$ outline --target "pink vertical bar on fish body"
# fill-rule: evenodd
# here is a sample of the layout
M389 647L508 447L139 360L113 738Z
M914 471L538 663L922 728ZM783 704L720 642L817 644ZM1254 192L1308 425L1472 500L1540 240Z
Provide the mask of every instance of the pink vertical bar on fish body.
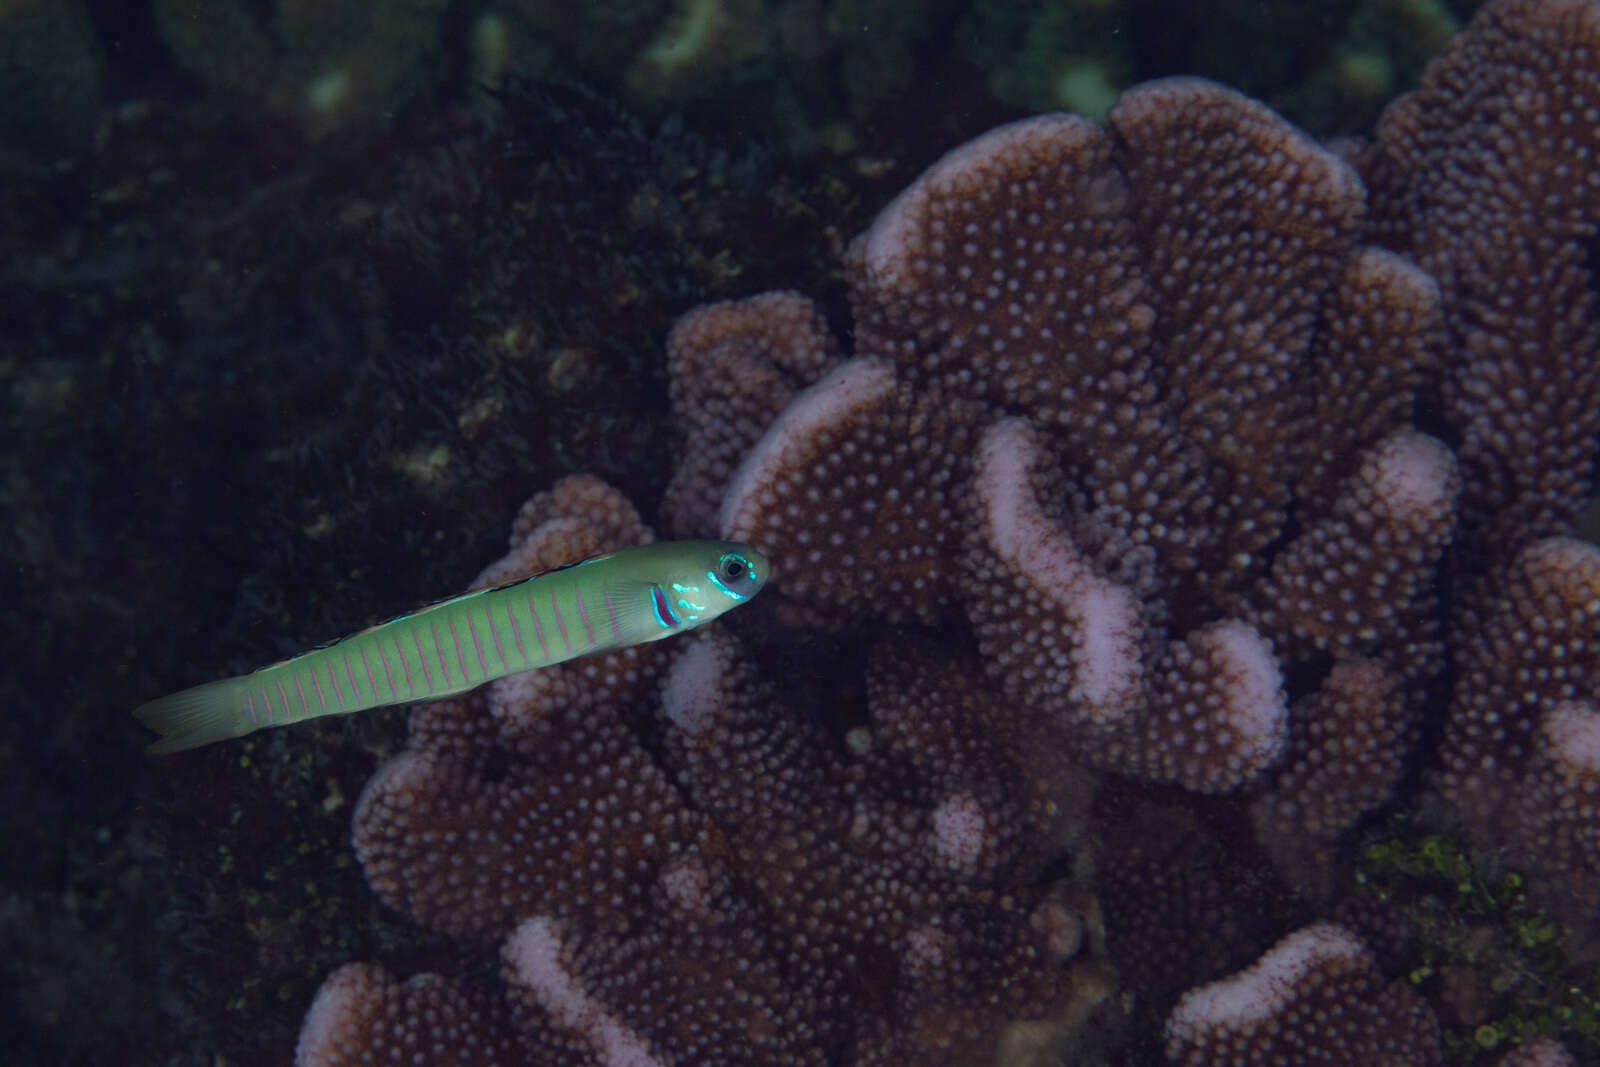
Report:
M391 696L398 697L398 691L393 678L391 666L387 658L386 652L380 640L377 646L380 656L381 661L385 669L387 684L390 686Z
M372 696L375 703L378 701L379 697L374 674L370 666L370 662L364 647L359 648L362 660L372 688Z
M347 651L342 654L343 660L352 689L353 699L359 702L361 698L358 684L354 675L350 659Z
M335 690L338 707L342 710L345 705L334 668L332 663L328 662L327 669L331 683Z
M506 613L511 624L517 649L524 662L532 662L527 654L520 633L520 627L515 618L512 605L508 601L506 605Z
M479 660L482 675L486 680L489 674L480 639L476 631L475 623L471 613L471 605L467 609L466 616L476 655Z
M548 663L550 656L547 645L542 632L542 628L537 610L534 604L531 591L527 598L531 618L533 622L537 639L544 658Z
M492 637L498 656L501 661L503 670L509 672L511 668L504 652L498 630L493 619L492 607L486 607L486 620L490 628Z
M414 685L409 667L409 662L400 642L398 634L393 634L392 638L397 651L397 655L401 660L405 679L408 684L408 696L414 696Z
M431 678L431 671L428 666L426 655L420 642L420 633L413 629L412 634L419 657L419 663L424 671L425 677L425 682L428 692L431 693L433 688Z
M430 623L430 632L436 648L436 652L442 671L445 685L451 685L451 678L442 648L435 624Z
M592 628L580 589L574 589L574 595L581 622L583 626L588 643L593 646L595 642Z
M453 616L447 616L447 622L458 657L458 664L464 682L471 679L465 663L463 646L460 640Z
M550 596L552 610L562 638L565 651L571 651L571 646L569 636L562 616L560 612L555 591L552 589Z
M604 590L603 594L607 609L609 623L614 641L622 642L623 635L619 624L617 610L609 590Z

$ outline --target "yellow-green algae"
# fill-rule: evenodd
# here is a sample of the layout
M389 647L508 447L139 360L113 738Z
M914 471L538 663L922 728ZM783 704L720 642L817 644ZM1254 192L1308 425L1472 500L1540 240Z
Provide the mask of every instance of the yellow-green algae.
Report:
M1537 903L1526 876L1502 865L1495 856L1472 849L1450 834L1434 832L1413 815L1400 815L1365 845L1356 877L1363 892L1397 907L1413 940L1404 950L1404 976L1438 1007L1472 1005L1453 1019L1449 1010L1440 1012L1448 1064L1494 1063L1509 1050L1543 1034L1561 1041L1580 1062L1600 1062L1600 964L1575 962L1569 953L1568 930Z

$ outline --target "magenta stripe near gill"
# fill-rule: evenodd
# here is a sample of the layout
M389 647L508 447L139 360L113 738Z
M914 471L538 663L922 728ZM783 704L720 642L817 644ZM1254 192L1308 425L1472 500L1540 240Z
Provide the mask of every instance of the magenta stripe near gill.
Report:
M256 716L254 707L253 694L246 688L246 695L247 702L246 711L248 718L252 725L256 725Z
M277 688L285 711L285 722L292 721L292 714L287 699L287 695L280 677L274 680Z
M345 704L336 674L332 663L328 662L326 666L330 681L335 691L337 704L340 709L344 708Z
M313 682L314 690L319 698L319 704L322 711L326 712L327 708L327 704L316 673L314 665L312 665L309 670L309 674Z
M298 697L301 699L303 707L303 714L309 715L309 705L306 699L301 682L296 671L293 675L295 683Z
M658 585L651 586L652 604L657 620L664 628L673 629L683 625L684 620L678 615L664 589Z

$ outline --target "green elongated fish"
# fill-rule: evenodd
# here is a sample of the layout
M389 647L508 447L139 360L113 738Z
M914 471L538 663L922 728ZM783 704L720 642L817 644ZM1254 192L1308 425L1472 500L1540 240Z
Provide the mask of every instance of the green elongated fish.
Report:
M704 624L757 595L768 577L766 558L746 544L708 540L655 543L626 549L436 603L249 674L203 684L142 705L133 713L142 724L162 735L146 751L165 755L300 720L455 694L505 676L604 651L650 642Z

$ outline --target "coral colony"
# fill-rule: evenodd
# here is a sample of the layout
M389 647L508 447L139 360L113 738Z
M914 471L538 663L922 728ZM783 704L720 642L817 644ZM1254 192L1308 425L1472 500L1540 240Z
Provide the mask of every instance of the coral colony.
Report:
M1465 995L1394 974L1411 913L1358 885L1359 824L1402 790L1516 867L1580 956L1600 934L1600 710L1595 699L1600 552L1572 533L1589 491L1600 412L1600 329L1595 281L1600 191L1600 4L1575 0L1493 0L1385 116L1370 143L1323 148L1258 103L1210 82L1168 79L1124 92L1104 124L1046 115L999 128L952 152L892 201L848 252L854 331L846 351L805 296L780 292L692 311L670 337L671 391L685 446L659 524L663 535L744 539L774 560L765 602L706 632L512 678L414 712L409 749L378 771L357 808L353 841L372 887L391 906L482 951L482 975L400 977L375 964L349 964L326 980L300 1035L299 1064L924 1064L1088 1062L1427 1064L1443 1060L1440 1016ZM532 499L482 585L654 536L624 498L581 476ZM1596 1049L1577 1023L1557 1041L1522 1033L1483 1062L1568 1064Z

